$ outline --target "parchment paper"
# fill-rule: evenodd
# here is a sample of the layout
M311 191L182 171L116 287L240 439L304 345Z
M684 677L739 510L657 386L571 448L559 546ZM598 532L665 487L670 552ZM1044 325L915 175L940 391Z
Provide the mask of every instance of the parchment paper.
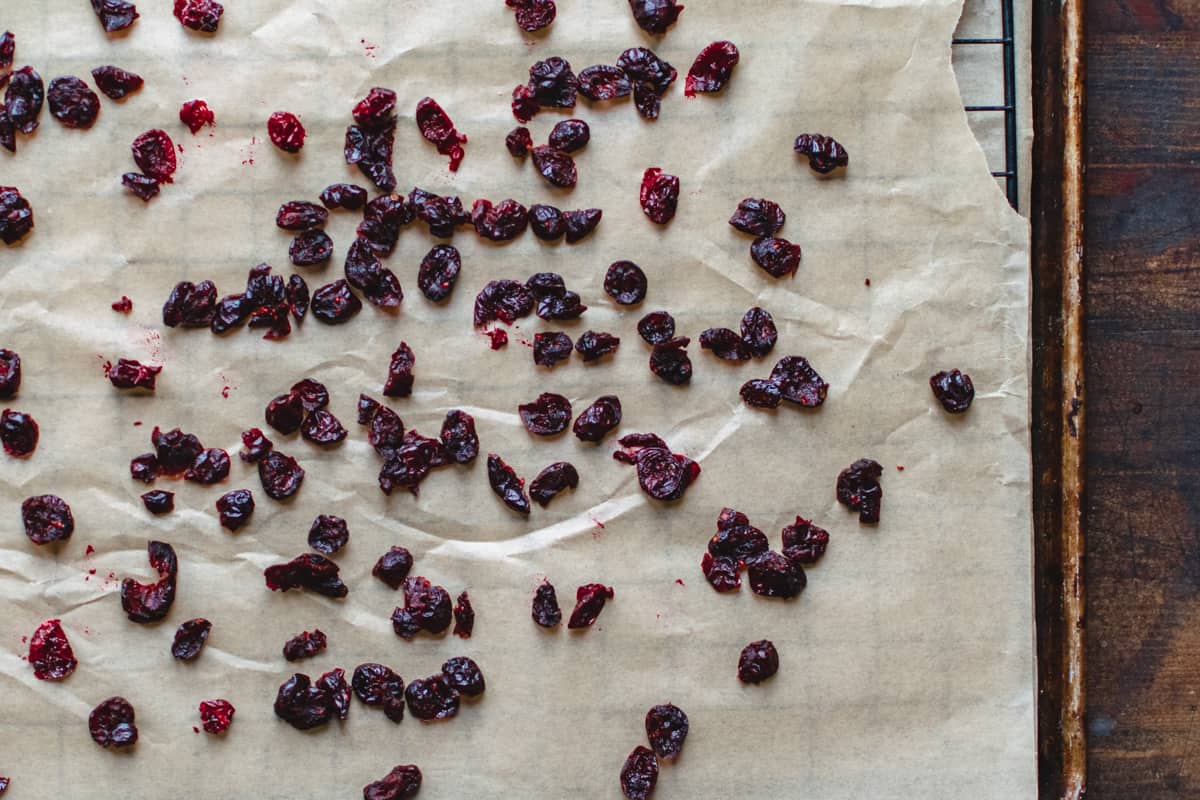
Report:
M956 0L860 3L695 0L661 41L640 33L622 0L564 0L547 36L523 36L502 2L231 0L215 38L184 32L163 0L147 0L130 34L107 39L83 0L6 4L1 24L18 34L17 64L33 63L47 80L111 62L144 75L147 87L120 104L107 101L91 132L68 131L44 113L40 131L0 158L0 183L18 186L35 207L37 227L24 246L0 251L0 343L23 355L25 384L11 406L36 415L43 437L31 460L0 460L5 511L0 554L0 773L12 776L11 798L350 797L398 763L417 763L426 775L421 798L619 798L618 769L643 736L646 708L670 700L688 711L692 728L680 763L663 767L656 797L1033 798L1035 781L1027 383L1027 228L997 190L965 120L949 61ZM310 319L285 342L162 328L159 308L176 280L213 278L223 293L239 291L251 266L265 260L286 273L288 236L272 224L277 205L357 176L340 156L351 105L375 84L400 93L396 169L403 187L605 210L599 230L579 246L545 245L530 235L504 247L485 244L467 229L454 236L465 266L452 301L435 308L416 291L416 265L435 241L414 225L388 261L409 292L396 317L368 308L350 324L332 329ZM509 93L535 59L562 54L578 69L647 44L681 70L658 123L642 122L630 103L576 109L593 127L575 191L557 192L504 150ZM233 453L270 398L306 375L326 382L351 437L332 451L271 434L309 473L293 503L273 503L243 463L220 488L161 481L178 495L175 514L154 519L141 507L127 460L149 449L150 428L179 426ZM529 478L551 461L570 459L583 477L578 489L522 520L490 494L483 464L436 471L416 499L376 489L377 459L353 419L358 393L379 394L389 355L403 339L417 352L415 396L391 403L408 425L434 436L449 407L473 412L484 445ZM409 679L428 675L455 653L478 660L489 690L447 724L393 723L356 703L347 722L304 735L272 716L275 689L289 675L382 660ZM830 529L833 542L798 601L717 595L704 582L698 563L723 505L741 509L780 546L779 530L799 513ZM657 431L705 471L680 504L650 502L605 445L529 437L515 407L548 389L567 395L579 410L605 392L623 399L622 432ZM666 307L690 337L711 326L732 326L756 303L774 313L781 339L772 358L734 366L691 346L696 378L683 390L653 379L634 324L644 312ZM387 617L401 599L368 574L376 558L393 543L413 550L417 573L473 598L478 617L474 638L398 640ZM498 353L469 325L473 296L488 279L558 270L591 308L577 325L524 320ZM318 512L345 516L352 541L336 558L352 591L345 601L265 589L262 568L306 551L306 531ZM772 197L789 213L783 234L805 247L796 279L773 281L749 261L749 240L724 222L742 196ZM833 387L822 410L758 412L739 403L737 388L787 354L805 354ZM142 627L125 620L116 594L120 577L150 578L144 547L151 537L173 543L181 560L178 601L164 623ZM132 138L149 127L165 127L183 147L177 180L146 206L120 188ZM593 630L542 632L528 619L531 591L548 574L568 608L577 584L603 580L617 592ZM537 371L523 342L543 328L612 330L623 342L613 361ZM836 473L863 455L885 464L883 523L865 528L832 497ZM37 623L61 617L81 664L63 684L39 683L22 657ZM738 43L743 58L725 94L684 101L681 77L704 44L725 37ZM36 548L21 533L18 501L50 491L72 504L78 529L65 546ZM87 711L114 693L134 703L142 739L130 755L100 750L87 737ZM461 171L453 175L411 122L417 100L435 96L470 139ZM819 181L791 153L792 138L803 130L834 134L852 153L846 177ZM651 165L681 176L680 215L665 229L649 224L637 205L638 178ZM652 288L643 308L617 309L600 289L605 266L625 257L644 266ZM165 364L156 396L118 394L103 378L101 362L123 356ZM953 419L934 404L926 380L950 366L970 372L978 392L970 413ZM741 646L770 637L781 652L780 674L761 686L742 686L733 674ZM266 116L281 108L301 114L310 136L301 155L290 158L264 142ZM235 536L220 529L212 503L230 488L252 487L259 502L252 522ZM197 663L175 663L168 652L175 626L196 615L213 620L213 634ZM239 708L224 737L193 733L198 702L218 696ZM304 273L313 288L337 277L358 216L338 211L328 227L339 248L334 264ZM314 626L329 633L330 649L300 666L281 659L283 641ZM176 120L179 104L196 96L214 108L218 127L192 138ZM545 112L529 126L539 142L562 115ZM108 309L124 293L135 303L129 318Z

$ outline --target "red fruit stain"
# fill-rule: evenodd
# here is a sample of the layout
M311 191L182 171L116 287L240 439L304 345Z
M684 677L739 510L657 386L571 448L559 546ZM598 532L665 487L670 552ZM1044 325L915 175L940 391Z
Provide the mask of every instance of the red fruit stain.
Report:
M150 355L150 361L156 364L160 364L165 363L162 354L162 338L159 332L150 328L143 328L143 342L149 351Z
M88 571L88 575L92 575L96 574L96 569L94 568L89 568Z
M131 424L136 427L144 425L142 424L144 423L140 420L136 420Z
M865 278L867 279L864 279L864 284L867 288L871 286L871 282L869 278Z
M223 398L228 399L232 390L233 391L239 387L232 383L229 378L222 373L219 373L219 377L223 384L220 393Z
M680 586L686 586L685 582L681 579L677 578L676 580L675 578L675 583Z
M181 79L185 86L190 86L191 82L187 75L181 77Z
M504 330L497 328L483 331L483 335L490 339L490 346L492 350L500 350L508 344L508 335Z
M256 136L252 136L248 146L241 150L243 157L240 164L247 166L255 166L255 148L259 142Z
M119 301L111 303L111 307L114 311L125 314L131 313L133 306L132 301L127 296L122 295Z
M364 55L369 58L375 58L378 45L370 42L364 38L359 40L363 48Z
M97 550L90 544L86 546L85 557L94 554Z
M604 523L598 519L591 515L592 520L599 529L605 529L606 527Z
M106 378L109 377L110 372L112 367L111 361L105 360L102 365L103 373Z
M524 337L522 336L517 337L517 341L521 344L527 347L531 348L534 346L532 342Z
M28 642L28 637L26 636L22 636L21 639L21 641L23 644Z
M902 465L897 465L896 469L901 472L905 470L905 467Z
M200 729L198 727L194 726L193 725L192 729L195 734L199 734L200 733Z

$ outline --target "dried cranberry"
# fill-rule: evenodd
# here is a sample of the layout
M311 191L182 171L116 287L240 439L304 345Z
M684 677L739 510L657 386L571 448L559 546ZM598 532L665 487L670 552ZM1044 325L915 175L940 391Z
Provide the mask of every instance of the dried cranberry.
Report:
M230 470L230 458L225 450L217 448L211 448L201 452L195 459L184 475L186 480L205 485L210 485L225 479L228 475ZM162 460L160 456L160 465Z
M320 196L320 200L325 207L331 210L342 208L349 210L360 210L368 201L368 190L353 184L345 183L338 183L325 187Z
M672 385L682 385L690 382L692 375L692 365L686 349L691 340L687 337L678 337L653 346L649 361L650 371L662 380Z
M453 608L454 622L454 629L453 633L461 638L470 638L473 631L475 619L475 613L467 592L463 591L458 597ZM460 692L468 694L461 686L457 686ZM443 672L450 676L444 664Z
M578 415L573 426L573 432L580 440L590 442L598 442L619 425L622 417L622 408L619 398L613 395L606 395L599 398Z
M11 73L5 97L4 109L8 122L15 130L27 135L33 133L39 125L38 121L45 97L45 91L43 81L39 73L30 66L26 66Z
M225 732L231 724L236 709L229 701L221 699L206 701L201 701L198 708L203 729L208 733L216 735Z
M329 403L329 395L328 390L324 384L312 378L304 378L291 386L290 392L296 395L305 411L314 411L326 408Z
M949 371L941 371L932 376L929 381L933 394L947 412L953 414L960 414L965 412L969 409L974 397L974 386L969 376L957 369L953 369Z
M675 329L675 319L666 311L657 311L646 314L638 323L637 327L639 334L646 342L653 345L662 343L674 337Z
M390 269L385 269L380 272L377 280L363 289L364 295L372 304L385 309L397 308L403 300L403 292L398 279Z
M269 402L265 411L266 422L272 427L285 435L293 433L298 430L303 420L304 409L300 395L294 391L276 397Z
M135 723L135 712L131 704L122 697L115 696L109 698L98 705L90 712L88 720L89 731L93 740L103 748L132 746L137 742L138 732Z
M205 280L196 285L186 281L176 284L163 307L162 315L164 324L169 327L210 327L216 312L217 289L211 281Z
M198 657L211 631L212 624L209 620L202 618L194 618L181 624L175 633L171 649L172 656L177 660L190 661Z
M549 26L554 20L556 16L556 3L552 0L506 0L506 5L516 10L515 18L518 25L522 30L531 33L541 30Z
M452 121L438 103L430 97L426 97L417 103L415 118L418 127L423 137L436 145L439 153L450 157L449 167L452 172L457 170L464 156L462 145L467 142L467 137L457 131Z
M568 61L560 57L552 57L546 60L537 62L529 68L529 86L535 99L541 107L564 108L575 108L578 81Z
M357 233L361 242L356 242L355 246L361 244L381 255L389 255L397 244L402 227L416 219L415 211L401 195L392 193L379 196L366 204L364 212L364 221L358 225Z
M859 513L860 523L877 523L880 518L882 491L879 481L882 474L882 466L876 461L869 459L859 459L840 473L837 479L836 494L838 502Z
M530 433L543 436L555 435L564 431L570 423L572 412L569 400L561 395L550 393L542 393L535 401L519 405L518 410L523 424Z
M718 92L724 88L740 58L739 49L730 41L718 41L710 44L702 50L693 63L686 78L684 93L686 97L693 97L697 93L707 93Z
M62 627L60 619L51 619L40 624L29 640L28 662L33 668L35 677L39 680L61 680L70 676L75 670L78 664L67 636Z
M640 485L644 492L656 499L664 501L678 500L701 473L700 465L681 454L674 454L657 435L633 433L622 437L619 442L623 449L614 453L614 459L636 466Z
M531 152L533 161L535 167L545 180L553 186L561 188L570 188L576 185L578 177L577 169L573 158L568 154L547 145L532 148Z
M298 153L303 146L306 136L306 130L297 116L289 112L279 111L271 114L268 120L267 127L269 138L276 147L288 153Z
M484 677L476 662L467 657L452 657L444 662L441 668L441 673L447 684L463 696L474 697L481 695L485 692L486 686Z
M132 193L140 199L146 202L158 195L160 190L159 182L152 178L133 172L122 174L122 184Z
M566 225L566 241L571 244L576 243L590 235L600 223L603 213L601 209L592 208L588 209L567 211L563 213Z
M130 472L133 479L141 481L145 483L152 483L158 475L159 471L157 459L153 453L146 453L131 459L130 466Z
M171 183L177 164L174 143L166 132L160 129L151 129L138 136L131 145L131 151L135 162L142 173L162 183Z
M286 290L287 305L297 322L302 322L307 312L310 302L310 296L307 284L300 275L294 274L289 277Z
M297 266L313 266L328 261L333 252L333 241L324 231L317 229L310 229L301 232L293 240L289 248L289 256L292 263Z
M387 666L376 663L365 663L357 666L353 673L351 683L354 693L360 701L369 706L382 706L386 716L395 723L400 723L403 718L405 685L403 679Z
M680 182L676 176L665 174L658 168L648 168L644 174L640 194L640 199L642 210L650 220L660 225L668 223L675 216L680 190Z
M751 355L758 357L764 357L772 351L778 339L778 330L770 313L760 307L753 307L746 312L742 319L740 328L742 340L749 349Z
M769 543L767 537L761 530L746 523L723 525L719 521L717 533L709 540L707 551L715 558L731 558L741 567L750 560L769 551Z
M360 126L352 125L347 128L344 143L344 156L347 163L357 165L361 173L367 177L381 190L390 191L396 186L396 179L392 165L396 121L392 118L376 126Z
M718 358L725 360L740 361L750 359L752 354L737 332L727 328L710 328L702 332L699 338L701 349L711 350Z
M259 477L265 491L270 498L277 500L284 500L295 494L299 489L306 473L298 464L295 459L273 449L264 459L258 462Z
M846 167L848 163L848 154L844 147L831 137L819 134L801 134L795 141L794 149L800 155L807 158L811 169L820 174L828 174L840 167Z
M392 618L394 633L405 639L412 639L422 630L437 635L449 628L452 618L452 604L450 596L443 586L434 585L426 578L420 576L406 577L404 581L405 606L396 608L393 613Z
M565 153L572 153L586 146L590 139L590 128L585 121L578 119L569 119L558 122L553 128L549 136L548 143L551 147Z
M534 309L534 295L525 285L513 280L498 280L489 282L477 296L474 303L473 321L476 326L482 326L496 319L510 325L518 318L526 316Z
M34 216L31 206L15 187L0 186L0 240L7 245L13 245L27 235L34 226Z
M344 266L345 278L350 285L360 290L366 290L379 282L383 273L383 267L379 256L366 240L360 238L355 240L349 248Z
M337 443L345 439L347 435L347 430L333 414L326 410L318 410L307 415L301 427L301 434L306 440L319 445L328 445Z
M372 782L363 788L363 800L398 800L414 797L420 789L422 778L421 770L414 765L400 765L393 768L388 774L378 781ZM553 0L544 0L552 3Z
M553 367L569 358L573 347L573 343L568 335L562 332L540 332L535 334L533 346L533 358L536 365L548 367Z
M222 5L214 0L175 0L174 7L174 15L184 27L197 31L207 33L215 33L224 9Z
M319 320L327 324L341 324L346 322L362 310L362 303L350 289L346 281L342 279L325 285L313 292L311 300L311 309L314 316Z
M648 33L659 35L664 34L669 27L673 24L685 7L677 4L676 0L629 0L629 4L638 25ZM645 794L649 796L649 789Z
M408 575L413 565L413 558L409 550L401 546L393 546L379 558L372 570L372 575L378 578L394 590L398 589Z
M244 489L230 491L216 500L216 506L219 516L221 525L232 532L237 530L245 524L253 513L255 506L252 491Z
M621 770L620 777L621 788L624 796L630 800L647 800L653 792L658 778L658 764L656 756L649 748L639 745L628 756ZM631 3L638 2L648 3L652 0L631 0ZM676 10L682 10L681 6Z
M0 69L7 69L11 67L14 60L16 39L14 34L10 31L5 31L0 37Z
M305 588L327 597L340 598L347 596L348 589L340 578L338 565L323 556L310 553L304 553L288 562L267 567L264 571L264 575L267 587L273 591L287 591L293 589Z
M798 595L806 587L807 579L802 567L780 554L773 551L768 551L747 560L749 583L752 590L759 595L769 597L790 598Z
M753 262L773 277L780 278L790 274L794 274L798 269L802 255L800 246L793 244L786 239L764 236L755 240L751 247L751 253Z
M632 86L627 75L622 68L608 65L596 65L583 69L578 76L578 93L592 101L602 101L626 97L632 92Z
M395 92L389 89L381 87L373 87L366 96L355 105L352 112L354 118L357 123L367 127L376 128L385 125L395 118L395 109L397 97Z
M506 137L505 142L506 147L513 157L523 158L528 155L529 151L533 146L533 141L530 131L525 126L518 126L511 131Z
M585 362L591 362L616 351L620 342L619 338L608 333L602 332L595 332L590 330L585 332L576 340L575 348L580 354Z
M390 397L406 397L411 395L414 378L412 373L415 362L415 356L412 350L405 342L401 342L396 351L392 354L387 377L383 389L383 395Z
M765 199L745 198L740 202L736 211L729 219L729 224L738 230L757 237L767 237L772 236L782 228L786 219L786 215L777 203Z
M659 58L652 50L638 47L625 50L618 59L617 66L623 70L632 83L635 105L640 115L648 119L657 119L660 110L661 99L677 76L677 72L673 66Z
M562 613L557 600L555 588L548 580L544 580L537 588L532 605L532 619L541 627L550 628L558 626L562 619Z
M144 493L140 497L145 508L151 513L156 515L160 515L172 512L174 509L174 493L167 491L156 490Z
M787 356L777 362L771 373L770 381L778 385L783 399L807 407L818 407L825 401L829 386L812 367L806 358L799 356Z
M478 235L491 241L510 241L525 231L528 223L528 211L523 205L513 199L506 199L495 205L485 199L475 200L471 214L471 220Z
M21 360L19 355L14 351L6 349L0 349L0 399L8 399L14 396L18 392L21 381Z
M276 225L284 230L299 231L320 227L326 224L328 217L328 211L322 206L305 201L290 201L281 205L277 213Z
M110 306L112 310L120 313L127 314L131 313L133 306L132 302L128 296L122 295L121 299L112 303Z
M113 33L126 29L132 25L139 15L134 4L120 0L91 0L92 7L99 19L106 32Z
M538 112L540 107L531 88L525 85L519 85L513 88L511 107L514 118L523 123L528 123Z
M73 76L54 78L49 84L47 99L51 115L68 128L86 129L92 126L100 110L99 98L82 80Z
M441 302L450 296L461 270L461 258L457 249L448 245L436 245L426 255L421 262L418 278L418 285L425 297L433 302Z
M298 730L309 730L326 724L332 715L336 713L329 692L319 684L313 685L309 676L297 672L280 686L274 704L275 714Z
M349 533L346 521L340 517L328 515L319 515L313 522L308 535L308 543L311 548L322 554L331 555L335 553L347 544L349 539Z
M578 486L579 476L575 467L567 462L555 462L542 470L530 483L529 492L531 499L543 507L547 507L551 501L560 493L569 488L573 489Z
M194 135L205 125L213 126L215 122L215 115L203 99L195 99L186 102L182 105L179 114L180 121L187 126L190 132Z
M536 204L530 208L529 219L530 226L537 237L545 241L553 241L562 237L567 230L567 222L563 213L554 207L541 204Z
M39 437L39 427L33 417L28 414L5 409L0 416L0 441L6 454L12 457L22 458L31 455L36 448Z
M784 527L782 531L783 555L796 565L812 564L818 561L824 553L828 545L830 537L827 531L815 525L809 520L797 516L794 524Z
M738 667L738 678L745 683L759 683L773 676L778 670L779 664L778 653L773 643L768 640L759 640L749 644L740 652Z
M686 713L673 704L661 704L653 707L648 711L645 720L645 727L648 739L656 755L660 758L676 758L680 753L689 730L689 722Z
M613 589L597 582L580 586L577 590L577 602L568 622L568 629L577 629L589 627L595 622L605 605L606 599L612 599L614 595Z
M26 536L34 543L39 545L68 539L74 531L74 519L69 505L56 495L47 495L28 497L22 504L21 509Z
M441 428L440 439L448 455L455 463L462 464L470 463L477 457L479 450L479 442L475 427L474 418L469 414L456 408L448 412Z
M471 217L464 211L461 201L458 197L443 197L415 187L410 193L408 201L416 217L427 224L431 235L440 238L452 237L455 227L471 222Z
M317 655L327 648L327 637L322 631L316 629L311 632L306 630L287 641L282 648L282 654L287 661L293 662Z
M387 457L403 444L404 428L402 419L393 411L366 395L360 395L358 405L358 423L369 427L368 439L373 448L381 455Z
M517 512L526 515L530 513L530 503L524 489L524 481L516 475L513 469L498 456L494 454L488 454L487 467L489 482L493 491L508 507Z
M459 693L447 683L445 677L439 674L425 679L416 679L410 682L405 691L408 708L413 716L423 721L428 721L452 718L457 714L460 703Z
M10 779L4 776L0 776L0 794L3 794L8 788L10 783Z
M737 591L741 585L738 561L733 558L724 556L714 557L710 552L705 552L702 559L701 565L704 576L716 591L721 592Z
M91 72L94 82L99 90L112 100L119 100L131 93L141 88L144 82L140 75L109 65L95 68Z
M129 577L122 581L120 592L122 607L131 621L138 623L156 622L164 618L169 611L175 598L178 563L174 549L169 544L151 540L147 545L149 564L158 572L159 580L152 584L143 584Z
M108 377L113 386L120 389L130 389L139 388L154 391L156 384L156 377L163 370L161 366L144 365L135 360L125 359L118 359L117 363L107 369Z

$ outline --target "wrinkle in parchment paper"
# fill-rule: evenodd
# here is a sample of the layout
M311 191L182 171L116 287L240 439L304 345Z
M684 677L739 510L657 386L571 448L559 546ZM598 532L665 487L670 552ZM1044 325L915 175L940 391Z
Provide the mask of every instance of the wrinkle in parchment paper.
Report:
M663 767L656 797L1032 798L1035 784L1027 384L1027 231L996 189L965 121L948 58L958 2L692 2L665 38L642 35L622 0L565 0L549 33L526 39L502 2L229 1L218 35L186 33L163 4L147 2L130 34L106 39L85 3L59 0L6 8L2 25L18 34L17 64L33 63L47 80L111 63L144 75L146 87L120 104L106 101L91 132L67 131L43 113L41 130L0 159L0 183L18 186L35 207L37 229L23 246L0 252L0 343L24 356L25 385L11 406L35 414L43 432L34 458L0 462L7 522L0 544L0 773L13 777L9 797L352 797L399 762L424 770L423 798L617 798L620 764L643 738L646 709L670 701L688 711L692 730L679 763ZM237 291L256 262L287 272L288 235L272 226L277 205L359 177L340 155L351 105L376 84L400 94L396 166L402 187L605 211L597 233L577 246L543 244L530 235L501 247L458 232L464 270L452 300L436 308L415 291L417 264L435 241L414 225L387 262L409 292L397 316L367 308L350 324L332 329L309 319L285 342L162 328L159 307L176 281L213 279L222 293ZM573 192L554 190L504 149L510 91L534 60L561 54L578 70L646 44L682 71L714 39L734 40L743 58L723 95L685 100L676 84L657 123L641 121L630 102L576 108L593 129ZM173 515L150 518L126 469L155 426L179 427L233 453L270 398L306 375L325 382L351 437L333 450L271 434L309 473L293 503L268 500L251 468L238 462L221 488L160 482L178 494ZM417 354L415 395L389 403L409 426L434 436L448 408L471 409L484 445L529 478L556 459L578 466L581 486L524 520L489 493L483 463L436 471L416 498L378 492L378 459L353 421L359 392L379 396L389 355L403 339ZM285 677L380 660L408 679L427 676L453 654L471 655L486 673L488 692L447 724L393 723L357 704L346 723L303 735L274 717L270 704ZM712 592L698 562L722 506L739 508L772 538L799 513L831 531L832 545L795 602ZM521 428L515 407L546 390L568 395L577 410L608 392L623 399L622 432L655 431L705 470L682 502L666 507L642 496L633 470L611 460L613 445L534 439ZM768 308L781 328L773 357L741 364L719 362L692 343L695 379L682 390L653 379L634 325L645 311L670 309L684 335L736 323L752 304ZM473 638L397 639L387 617L402 598L369 575L376 557L395 543L415 553L416 573L472 598L479 619ZM469 325L472 298L487 280L557 270L591 308L578 324L522 320L499 353ZM347 518L352 541L336 558L352 591L344 601L265 589L262 568L305 552L307 527L320 512ZM773 281L749 261L749 240L724 223L742 196L770 197L789 213L783 235L802 244L805 258L794 280ZM758 412L739 403L737 388L787 354L806 355L832 386L823 409ZM121 577L148 579L147 539L170 541L180 557L179 599L163 624L138 627L124 618L116 595ZM542 632L528 618L532 589L548 575L568 606L579 583L601 580L616 591L593 630ZM118 176L133 167L127 144L147 127L165 127L182 147L176 181L146 206L123 191ZM539 329L613 331L623 342L612 361L536 370L526 343ZM832 497L837 472L864 455L885 464L883 523L863 528ZM81 666L58 686L33 680L23 639L45 618L62 618ZM73 505L77 532L63 547L36 549L22 535L17 507L23 497L51 491ZM141 739L132 755L102 751L87 738L86 712L115 693L135 704ZM436 97L470 140L458 174L418 134L411 114L423 96ZM682 178L680 213L668 227L652 226L638 209L638 179L652 165ZM799 132L830 133L852 154L847 176L819 181L790 151ZM600 288L608 263L631 258L648 272L651 294L640 309L616 308ZM120 395L104 380L101 363L120 356L164 364L156 396ZM953 366L971 373L979 394L969 414L951 419L933 403L927 376ZM738 650L760 637L776 642L783 666L767 684L745 687L734 678ZM300 156L280 154L265 139L265 120L276 109L300 114L310 135ZM168 655L175 626L197 615L215 623L205 653L190 665ZM223 490L253 488L259 508L237 535L220 529L213 504ZM193 733L199 701L220 696L239 708L225 737ZM303 272L311 287L336 279L357 218L335 211L328 227L340 253L328 267ZM326 652L296 666L280 657L285 639L317 626L330 636ZM176 120L180 103L206 99L218 123L194 138ZM538 142L563 115L545 111L529 125ZM124 293L135 303L129 318L108 309Z

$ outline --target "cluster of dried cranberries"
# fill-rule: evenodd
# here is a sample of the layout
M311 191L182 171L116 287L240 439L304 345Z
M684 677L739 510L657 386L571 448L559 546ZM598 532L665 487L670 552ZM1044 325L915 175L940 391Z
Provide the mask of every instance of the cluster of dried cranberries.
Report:
M766 534L750 524L745 514L726 507L718 516L716 533L710 540L700 565L707 581L718 592L737 591L741 585L740 571L746 568L752 591L760 596L786 598L795 597L805 588L807 581L803 566L815 563L825 551L829 538L827 532L798 516L794 525L783 528L783 554L770 550Z

